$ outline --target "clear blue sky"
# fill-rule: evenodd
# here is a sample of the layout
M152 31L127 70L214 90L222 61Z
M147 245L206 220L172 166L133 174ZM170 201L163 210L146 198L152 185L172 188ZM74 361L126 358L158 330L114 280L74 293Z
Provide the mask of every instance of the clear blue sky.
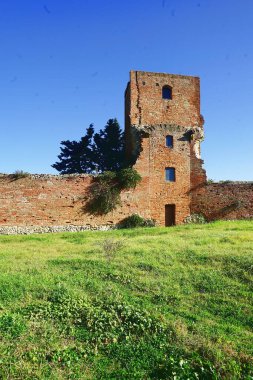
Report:
M202 145L202 154L209 179L253 180L253 123L252 119L253 95L253 0L95 0L0 0L0 136L1 140L0 159L0 172L11 172L20 169L34 173L57 173L49 166L57 160L61 140L81 138L89 124L94 123L97 129L103 127L109 118L117 117L122 127L124 118L124 92L130 69L201 76L201 111L205 119L205 141Z

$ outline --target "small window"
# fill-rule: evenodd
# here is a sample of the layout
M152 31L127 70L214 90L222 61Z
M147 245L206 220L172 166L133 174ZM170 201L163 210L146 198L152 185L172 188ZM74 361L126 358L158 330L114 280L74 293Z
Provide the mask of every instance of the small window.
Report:
M175 168L171 167L167 167L165 170L165 175L166 181L173 182L175 182Z
M166 138L166 147L173 148L173 136L169 135L167 135Z
M165 99L172 99L172 88L169 86L163 86L162 91L162 98Z

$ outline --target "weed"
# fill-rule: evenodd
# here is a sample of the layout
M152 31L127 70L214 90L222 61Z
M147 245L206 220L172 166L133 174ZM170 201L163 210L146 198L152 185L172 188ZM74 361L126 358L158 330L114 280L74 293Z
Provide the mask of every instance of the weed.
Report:
M204 216L200 214L191 214L191 215L185 218L184 223L189 224L202 224L206 223L206 220Z
M11 179L16 180L29 177L30 175L31 174L22 170L16 170L15 172L9 175Z
M16 314L5 314L0 317L0 335L6 336L12 338L17 338L25 332L27 328L25 323L23 319L20 315Z
M102 251L108 261L110 261L114 259L116 255L124 246L124 241L120 240L117 240L113 238L107 238L95 244L102 250Z

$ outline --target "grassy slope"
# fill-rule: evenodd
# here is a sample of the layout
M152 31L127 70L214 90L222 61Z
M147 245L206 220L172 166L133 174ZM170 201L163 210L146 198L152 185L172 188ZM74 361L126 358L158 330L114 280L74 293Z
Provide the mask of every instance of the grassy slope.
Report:
M252 359L253 355L253 304L252 300L253 260L253 222L247 221L219 222L203 225L114 231L22 236L0 236L0 261L1 265L0 288L0 378L9 379L153 379L192 379L196 378L205 379L225 378L232 379L253 379ZM108 238L123 242L124 246L114 254L103 253L103 241Z

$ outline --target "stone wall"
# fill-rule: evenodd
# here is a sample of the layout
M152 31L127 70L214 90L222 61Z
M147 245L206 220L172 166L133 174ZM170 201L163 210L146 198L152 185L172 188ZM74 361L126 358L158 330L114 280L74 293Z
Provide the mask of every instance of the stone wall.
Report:
M253 182L225 182L223 183L213 183L198 187L192 190L191 195L191 213L199 213L204 215L208 221L220 219L228 220L235 219L240 219L253 218Z

